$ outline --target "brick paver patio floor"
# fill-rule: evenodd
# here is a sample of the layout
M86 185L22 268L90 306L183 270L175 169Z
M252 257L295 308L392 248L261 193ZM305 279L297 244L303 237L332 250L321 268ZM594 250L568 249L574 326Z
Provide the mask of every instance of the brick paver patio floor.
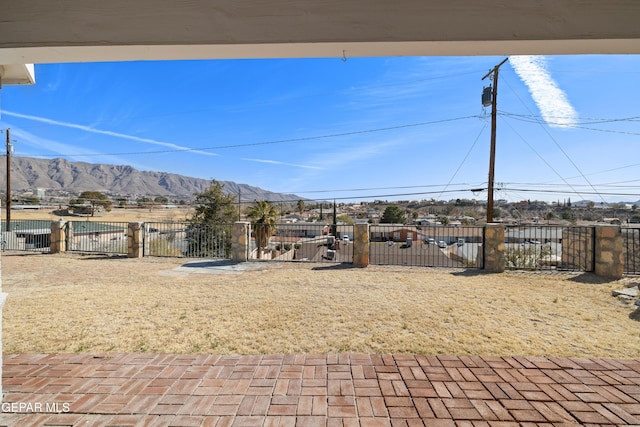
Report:
M106 354L35 355L4 355L3 378L4 397L0 425L13 426L292 426L477 426L640 425L640 360L578 359L530 357L468 357L401 355L260 355L252 356L210 355Z

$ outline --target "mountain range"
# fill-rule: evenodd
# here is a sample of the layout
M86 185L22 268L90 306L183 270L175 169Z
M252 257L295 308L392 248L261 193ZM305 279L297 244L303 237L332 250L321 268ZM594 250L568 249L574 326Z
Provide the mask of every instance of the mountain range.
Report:
M11 157L11 192L42 189L74 193L85 191L99 191L107 194L134 197L165 196L169 198L190 198L197 192L201 192L210 186L210 180L163 172L141 171L126 165L93 164L84 162L72 162L65 159L43 159L23 157ZM232 194L240 194L243 201L263 200L276 201L295 201L301 198L295 195L271 192L255 186L220 180L226 192ZM0 189L6 188L6 161L0 161Z

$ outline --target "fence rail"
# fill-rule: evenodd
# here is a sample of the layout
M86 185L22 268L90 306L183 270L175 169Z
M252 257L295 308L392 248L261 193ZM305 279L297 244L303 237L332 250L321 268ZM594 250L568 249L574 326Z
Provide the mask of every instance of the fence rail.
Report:
M403 265L456 268L483 268L482 253L482 246L484 238L484 232L483 227L455 227L451 226L423 227L400 225L378 225L370 227L370 242L369 257L371 264L384 265Z
M536 270L594 271L594 227L533 226L507 226L505 232L505 256L507 269Z

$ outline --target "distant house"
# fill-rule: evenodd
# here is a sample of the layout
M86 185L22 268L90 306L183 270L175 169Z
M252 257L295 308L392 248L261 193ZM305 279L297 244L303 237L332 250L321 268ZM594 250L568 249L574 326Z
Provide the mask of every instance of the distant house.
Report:
M44 220L13 220L10 225L11 231L7 232L2 232L2 239L6 242L15 242L17 246L16 249L38 249L50 247L51 228L50 221ZM2 223L3 227L6 226L6 223ZM15 237L18 241L13 240ZM23 241L24 247L21 246Z
M415 242L418 238L418 231L416 227L409 226L398 224L385 225L371 226L369 231L370 233L370 242L384 242L388 241L399 242L406 242L409 236Z
M602 221L606 223L617 225L621 224L621 222L619 218L603 218L603 220Z
M296 214L292 214L286 216L281 219L281 222L288 223L296 223L302 220L302 217Z
M311 238L330 234L330 226L324 223L310 222L294 222L296 223L278 224L275 235L281 237Z
M422 227L420 231L421 239L422 240L433 238L437 241L442 240L449 244L454 243L462 239L468 243L482 243L483 237L483 227L473 227L457 226L453 227L449 226L445 227L441 226L432 226L430 227Z

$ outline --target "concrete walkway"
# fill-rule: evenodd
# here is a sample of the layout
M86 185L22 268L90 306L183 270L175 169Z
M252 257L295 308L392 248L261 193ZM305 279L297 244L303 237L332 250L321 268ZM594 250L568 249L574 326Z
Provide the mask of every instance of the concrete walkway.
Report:
M640 360L578 359L527 357L471 357L396 355L267 355L245 356L128 354L5 355L3 371L4 398L0 422L4 426L300 426L479 426L640 425Z

